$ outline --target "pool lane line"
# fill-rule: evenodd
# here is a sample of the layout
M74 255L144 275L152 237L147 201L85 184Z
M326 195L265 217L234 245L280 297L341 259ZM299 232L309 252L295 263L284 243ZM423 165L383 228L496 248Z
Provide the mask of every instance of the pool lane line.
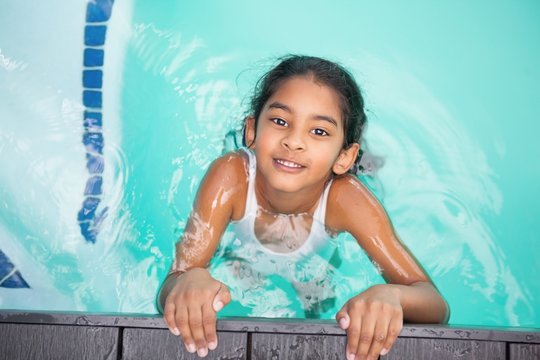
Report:
M87 2L86 19L84 34L84 44L82 82L83 87L82 98L85 109L83 119L83 131L82 141L86 151L86 167L89 174L85 187L83 204L77 215L77 219L81 234L87 243L95 243L98 235L101 222L106 217L108 208L97 210L102 199L103 191L103 174L105 166L103 153L104 147L104 138L102 130L103 121L103 67L105 54L104 49L108 22L111 15L114 0L92 0Z

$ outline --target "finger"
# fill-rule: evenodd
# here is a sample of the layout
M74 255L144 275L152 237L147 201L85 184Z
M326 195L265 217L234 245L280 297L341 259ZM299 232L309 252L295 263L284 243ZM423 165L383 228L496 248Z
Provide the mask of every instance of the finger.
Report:
M163 317L165 323L171 332L172 333L176 336L180 335L180 333L177 325L176 324L175 317L175 313L176 307L174 303L175 302L169 301L171 302L166 302L164 310Z
M375 327L375 319L372 315L367 314L363 319L361 326L357 352L356 351L357 358L363 358L360 356L366 357L370 348L373 339L373 335Z
M381 352L381 355L386 355L390 350L397 339L402 329L403 325L403 321L402 317L394 317L390 322L388 330L386 339Z
M207 355L208 351L207 345L204 332L201 307L196 306L188 308L189 321L189 325L197 351L197 353L200 357L204 357Z
M196 350L195 342L193 338L189 324L188 315L188 311L186 307L178 307L176 312L176 316L175 320L179 330L180 335L188 352L193 354Z
M216 313L209 304L203 306L202 311L202 317L205 337L207 345L210 350L215 350L218 344L218 341L216 333Z
M355 319L349 321L349 325L347 329L347 344L346 349L347 359L354 359L357 352L360 338L360 333L362 326L362 320L363 322L362 316L358 315L356 316L357 312L351 312L350 317L350 319Z
M374 328L373 339L370 348L368 352L370 359L377 359L385 343L387 336L389 326L390 322L390 316L380 316L377 320Z
M350 322L350 318L347 312L343 309L336 314L336 320L338 323L341 329L346 330L349 326Z
M222 282L219 289L214 298L213 303L213 308L215 312L218 312L226 305L231 301L231 295L229 290L226 285L225 286Z

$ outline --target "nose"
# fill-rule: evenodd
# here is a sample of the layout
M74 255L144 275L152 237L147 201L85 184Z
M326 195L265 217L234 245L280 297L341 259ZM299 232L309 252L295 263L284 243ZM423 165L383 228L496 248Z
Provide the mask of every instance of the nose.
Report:
M291 151L298 151L305 150L306 146L305 142L301 134L297 131L292 131L287 134L287 135L283 137L282 142L281 142L284 147Z

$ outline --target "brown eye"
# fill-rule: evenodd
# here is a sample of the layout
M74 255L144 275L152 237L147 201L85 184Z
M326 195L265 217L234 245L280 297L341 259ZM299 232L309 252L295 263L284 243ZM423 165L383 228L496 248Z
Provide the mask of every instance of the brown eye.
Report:
M280 118L272 118L271 121L280 126L288 126L287 122L284 120Z
M327 131L324 130L319 128L316 128L312 130L312 133L318 136L327 136L329 135Z

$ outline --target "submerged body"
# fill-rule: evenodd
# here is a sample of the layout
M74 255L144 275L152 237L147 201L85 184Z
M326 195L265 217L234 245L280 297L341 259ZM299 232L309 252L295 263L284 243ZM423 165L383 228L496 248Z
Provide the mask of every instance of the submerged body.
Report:
M334 64L315 58L302 58L298 61L308 62L316 70L290 72L274 80L261 104L245 122L245 140L253 154L243 151L228 154L218 159L212 164L200 186L193 210L181 240L176 247L175 261L160 293L159 301L164 311L165 320L173 333L181 334L188 350L204 356L218 345L215 330L215 313L230 301L230 293L226 285L212 278L205 268L212 257L228 224L244 225L243 232L253 236L245 249L239 244L235 251L249 258L249 246L259 246L258 251L269 253L261 259L279 258L283 264L299 265L318 255L327 260L332 250L332 235L348 231L378 267L388 284L373 286L349 300L335 316L348 335L347 352L349 358L368 355L373 358L388 351L399 334L403 320L417 322L445 322L448 315L447 305L415 259L399 240L382 206L354 175L347 174L357 159L359 148L357 136L350 137L350 107L345 102L351 103L361 98L356 86L346 90L332 82L343 81L339 76L324 77L329 65L334 70ZM284 271L270 262L258 261L250 264L265 274ZM285 265L285 275L298 284L302 282L295 270L287 273ZM336 67L338 74L342 75L342 68ZM316 301L305 305L315 306Z

